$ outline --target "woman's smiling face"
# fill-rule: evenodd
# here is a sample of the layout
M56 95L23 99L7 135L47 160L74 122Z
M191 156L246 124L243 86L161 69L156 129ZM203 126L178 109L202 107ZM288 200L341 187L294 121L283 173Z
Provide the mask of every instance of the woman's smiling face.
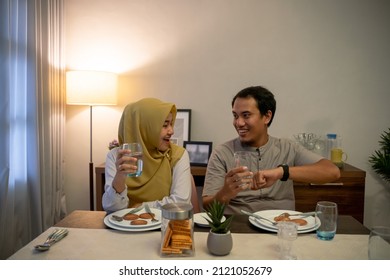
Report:
M161 130L160 135L158 150L162 152L164 152L170 148L170 140L172 136L174 133L173 122L173 118L172 113L169 113L167 117Z

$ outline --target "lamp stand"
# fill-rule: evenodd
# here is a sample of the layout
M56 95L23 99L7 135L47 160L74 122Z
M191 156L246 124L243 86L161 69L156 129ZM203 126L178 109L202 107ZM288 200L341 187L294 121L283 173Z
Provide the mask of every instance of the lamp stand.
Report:
M92 159L92 105L90 105L90 153L89 172L89 181L90 199L90 210L93 211L94 209L94 188L93 169L93 164L94 166Z
M72 105L86 105L90 106L90 150L89 175L90 210L95 210L95 201L94 170L94 166L92 158L93 148L92 131L93 129L92 124L93 118L92 116L93 106L98 105L116 105L117 101L117 93L118 75L112 72L96 71L83 71L75 70L75 71L66 71L66 84L67 104ZM100 204L100 197L99 202Z

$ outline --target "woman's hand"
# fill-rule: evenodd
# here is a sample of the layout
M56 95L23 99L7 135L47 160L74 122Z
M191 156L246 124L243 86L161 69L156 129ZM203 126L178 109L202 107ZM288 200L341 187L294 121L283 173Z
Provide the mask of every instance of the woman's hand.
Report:
M117 156L115 164L116 166L116 173L115 175L112 183L112 187L114 188L117 193L122 193L126 188L126 184L125 182L128 174L136 172L137 168L136 162L137 160L136 158L129 156L130 150L126 150L120 149L117 152Z
M116 165L117 173L125 177L129 174L131 173L135 173L137 169L137 164L136 166L137 159L134 157L129 156L130 152L130 150L125 150L119 149L117 153Z

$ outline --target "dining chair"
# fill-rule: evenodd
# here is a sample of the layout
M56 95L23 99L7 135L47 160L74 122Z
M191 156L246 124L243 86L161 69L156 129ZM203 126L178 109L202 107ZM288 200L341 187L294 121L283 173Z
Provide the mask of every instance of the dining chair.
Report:
M191 178L192 184L191 182L192 188L191 201L193 208L193 214L201 212L199 203L197 190L193 176L191 176Z

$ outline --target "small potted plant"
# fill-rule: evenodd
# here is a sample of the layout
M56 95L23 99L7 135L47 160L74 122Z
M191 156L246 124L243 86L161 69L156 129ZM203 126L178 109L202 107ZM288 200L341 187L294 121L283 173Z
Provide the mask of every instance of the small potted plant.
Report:
M207 240L207 245L209 252L215 255L225 255L229 254L232 248L233 244L232 236L230 230L232 220L234 216L230 216L225 220L224 213L225 207L226 205L215 200L209 205L206 211L207 216L206 219L211 228Z
M380 145L380 149L375 151L369 158L369 162L371 163L371 166L376 173L383 179L388 183L390 183L390 127L387 132L385 131L380 135L381 139L379 142Z

